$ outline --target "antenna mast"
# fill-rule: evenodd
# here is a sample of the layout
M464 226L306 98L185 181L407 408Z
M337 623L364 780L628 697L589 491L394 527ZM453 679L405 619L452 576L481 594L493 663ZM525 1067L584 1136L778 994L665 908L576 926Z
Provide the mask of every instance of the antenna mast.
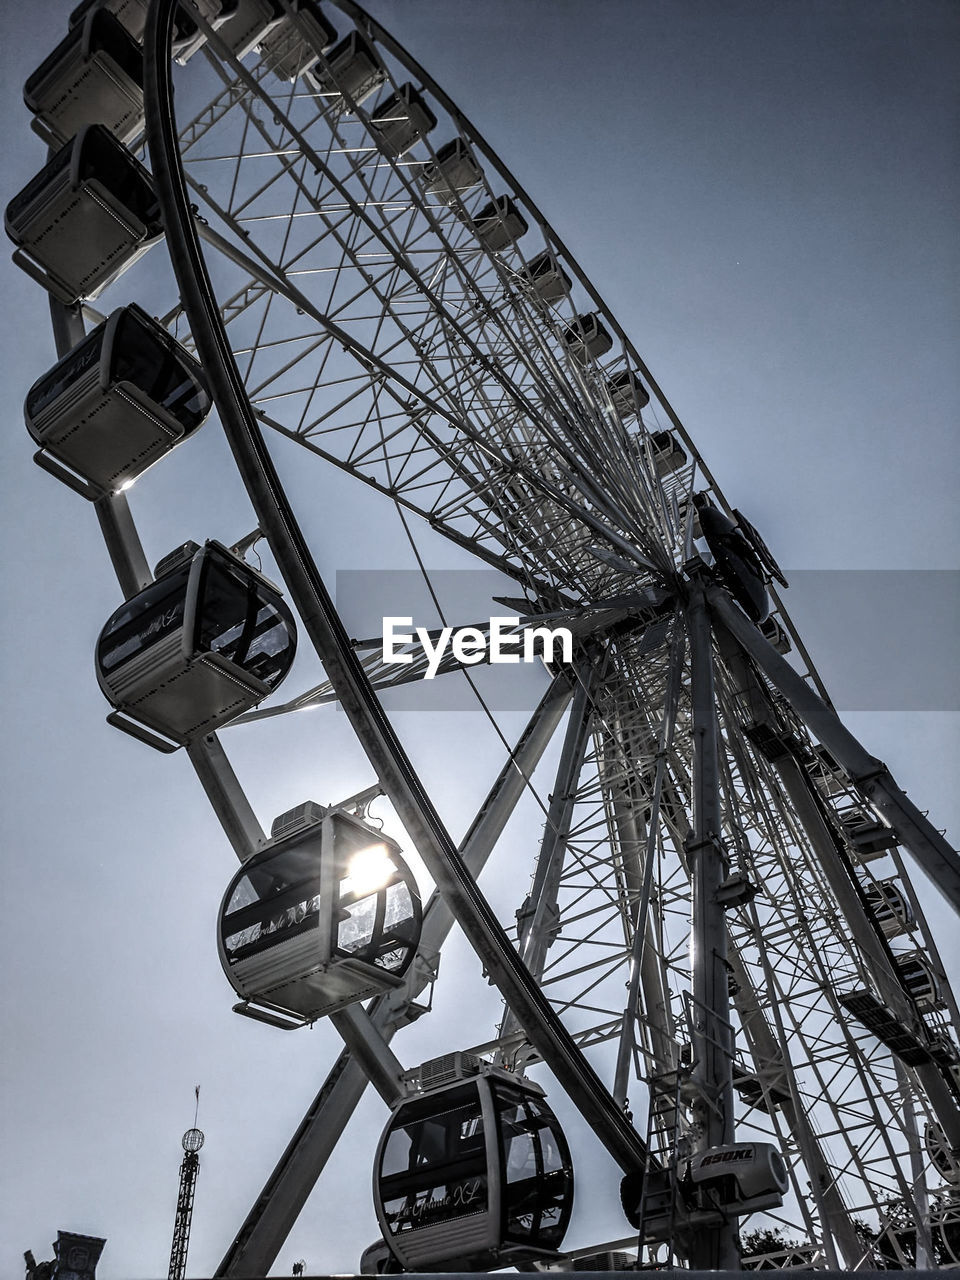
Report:
M193 1210L196 1182L199 1170L199 1152L204 1142L204 1133L196 1127L198 1111L200 1085L195 1088L196 1103L194 1127L186 1131L181 1139L184 1155L180 1168L180 1183L168 1274L168 1280L184 1280Z

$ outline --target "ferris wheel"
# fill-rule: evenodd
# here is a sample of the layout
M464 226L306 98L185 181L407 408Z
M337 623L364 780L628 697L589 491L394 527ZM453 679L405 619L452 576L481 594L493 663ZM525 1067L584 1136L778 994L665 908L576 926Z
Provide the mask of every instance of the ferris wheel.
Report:
M97 642L97 672L115 726L163 753L185 749L241 864L223 895L217 945L240 1014L286 1031L329 1017L346 1047L226 1253L218 1275L261 1275L270 1267L368 1082L392 1109L374 1161L380 1240L364 1257L370 1271L562 1266L577 1163L556 1116L561 1090L621 1170L624 1227L642 1264L867 1267L960 1264L960 1015L903 855L906 850L960 907L960 865L940 834L842 725L776 590L787 582L759 532L726 498L642 357L539 209L429 73L352 0L112 1L76 9L68 36L28 80L25 95L52 158L6 209L17 262L51 294L60 361L37 374L25 408L40 465L94 504L124 597ZM537 631L549 683L461 840L452 839L442 774L428 780L401 742L384 694L428 692L491 655L498 633L516 657ZM468 646L439 653L437 628L408 641L352 638L320 570L324 522L291 502L267 442L298 452L298 471L336 469L378 496L393 518L377 568L403 539L445 629L469 627ZM353 793L333 805L304 800L263 830L217 732L331 704L343 710L370 764ZM185 543L149 570L125 490L197 432L215 404L255 512L233 545ZM423 1063L401 1062L402 1028L425 1013L447 935L460 928L505 1002L497 1034ZM447 614L425 556L433 539L444 539L503 582L489 623ZM490 905L481 873L521 800L539 812L507 927ZM297 648L316 650L324 678L291 694ZM282 576L286 595L251 560L262 539ZM436 889L428 898L410 865L415 853ZM168 252L177 289L149 265ZM537 1076L542 1063L552 1075L550 1106Z

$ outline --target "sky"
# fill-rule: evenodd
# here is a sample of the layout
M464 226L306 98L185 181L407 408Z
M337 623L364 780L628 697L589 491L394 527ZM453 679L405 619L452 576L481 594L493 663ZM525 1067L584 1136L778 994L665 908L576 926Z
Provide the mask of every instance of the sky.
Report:
M793 612L824 672L869 669L866 694L836 695L852 728L947 834L957 830L956 573L905 587L921 571L958 571L958 317L957 8L937 0L827 0L633 2L380 0L369 7L455 99L538 204L640 350L732 504L745 510L788 571L902 571L902 577L852 578L871 606L849 609L848 591L800 593ZM201 1083L199 1123L205 1134L188 1274L211 1274L339 1049L329 1026L286 1036L237 1018L215 954L214 915L236 863L182 752L164 759L108 728L91 658L99 628L121 600L91 510L34 466L19 407L29 385L54 359L43 294L10 264L3 269L2 382L9 424L1 439L4 546L3 910L0 1078L5 1159L0 1209L0 1268L15 1275L25 1248L42 1257L60 1226L107 1237L101 1280L166 1274L183 1131L194 1122L194 1085ZM369 770L335 710L229 731L223 738L263 823L307 797L331 804L369 783ZM147 476L130 497L152 563L188 536L233 542L254 525L215 422L192 445ZM386 1117L381 1102L368 1096L276 1265L278 1276L303 1257L311 1270L350 1271L377 1232L368 1191L372 1146ZM7 200L33 175L43 156L20 100L20 84L65 30L69 4L40 0L2 13L3 183ZM459 836L498 766L480 716L407 712L400 721L418 765L444 778L442 801ZM294 487L300 502L322 501L329 516L318 553L324 571L410 567L401 551L383 560L384 514L339 479L305 469ZM405 1065L492 1035L499 1009L462 942L452 944L443 972L476 984L475 1002L440 981L435 1012L394 1045ZM570 1141L588 1153L570 1247L624 1234L613 1174L574 1123ZM525 889L504 860L492 865L489 892L508 919ZM932 889L925 896L949 964L960 965L948 915ZM304 654L286 689L306 688L317 673ZM911 704L900 673L920 669L929 677ZM437 568L462 567L453 550L429 544ZM520 712L503 716L508 734L523 727Z

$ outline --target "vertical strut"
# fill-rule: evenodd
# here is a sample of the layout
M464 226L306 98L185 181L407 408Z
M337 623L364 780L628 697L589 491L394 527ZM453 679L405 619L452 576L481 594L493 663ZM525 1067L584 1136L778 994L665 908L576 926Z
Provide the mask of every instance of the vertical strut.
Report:
M583 764L593 716L594 695L598 682L598 671L594 663L582 662L574 674L575 690L531 889L518 914L518 950L532 977L539 979L542 975L547 953L555 936L558 911L558 895L564 860L577 794L577 784ZM502 1039L520 1028L519 1021L508 1008L498 1031Z
M692 884L692 1042L694 1055L693 1078L696 1094L692 1102L695 1148L702 1150L734 1142L733 1039L730 1015L726 922L716 893L726 874L726 860L721 840L722 823L718 763L719 738L715 696L711 627L702 588L695 585L688 610L691 657L693 800L693 826L687 845ZM728 1221L717 1227L702 1227L690 1233L688 1247L691 1268L739 1270L735 1222Z
M662 966L656 952L653 926L649 909L660 824L660 810L668 757L673 741L685 651L685 635L682 627L678 626L673 640L662 724L658 735L656 764L641 879L635 910L627 998L615 1072L614 1097L626 1109L630 1062L635 1043L635 1032L641 985L653 1059L651 1074L663 1075L676 1069L676 1044L672 1013ZM615 804L614 809L622 849L632 847L639 851L639 836L634 805ZM632 754L625 743L630 765Z

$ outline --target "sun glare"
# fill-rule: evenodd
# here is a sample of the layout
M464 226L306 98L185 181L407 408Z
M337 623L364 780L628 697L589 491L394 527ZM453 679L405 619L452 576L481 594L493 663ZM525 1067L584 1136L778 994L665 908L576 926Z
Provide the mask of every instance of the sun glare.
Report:
M395 873L396 867L385 845L378 844L358 852L350 859L347 869L349 887L359 895L375 892L384 886Z

